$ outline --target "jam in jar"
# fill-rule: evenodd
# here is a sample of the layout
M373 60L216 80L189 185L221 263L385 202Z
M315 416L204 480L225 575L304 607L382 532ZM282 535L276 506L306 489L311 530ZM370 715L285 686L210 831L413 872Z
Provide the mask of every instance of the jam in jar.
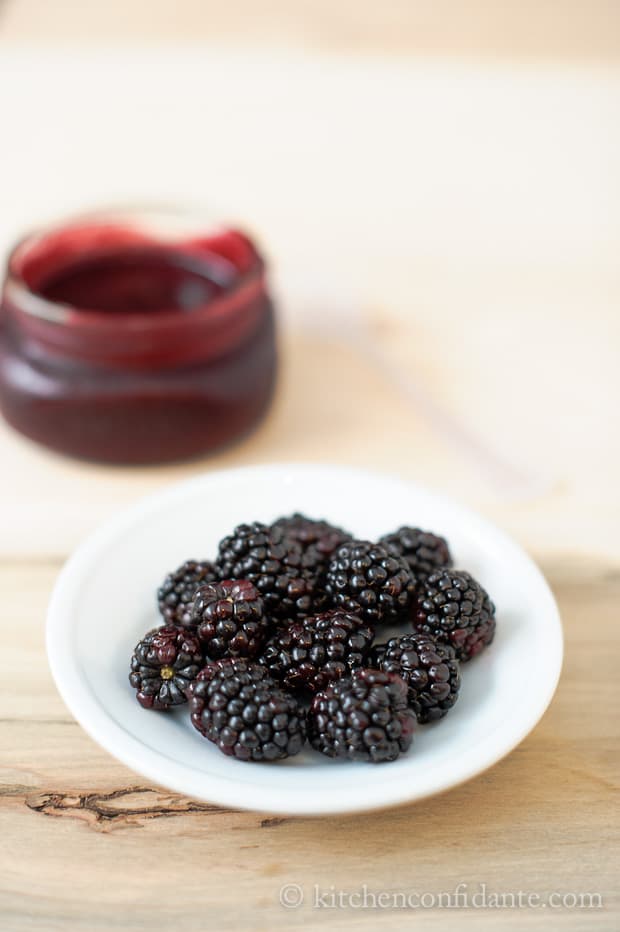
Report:
M0 406L7 421L29 438L68 454L97 461L128 464L173 461L207 452L237 439L253 428L264 414L272 397L276 368L274 309L266 287L264 261L249 237L233 229L207 227L189 215L148 212L100 212L33 234L19 243L9 257L0 310Z

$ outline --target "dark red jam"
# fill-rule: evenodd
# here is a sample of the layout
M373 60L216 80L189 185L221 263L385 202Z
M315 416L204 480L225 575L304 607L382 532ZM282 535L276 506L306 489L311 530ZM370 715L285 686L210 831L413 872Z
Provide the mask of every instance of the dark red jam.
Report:
M102 215L28 237L10 255L0 310L0 405L5 418L23 434L58 451L93 460L117 463L150 463L176 460L207 452L237 439L251 429L265 413L272 395L276 366L273 306L266 288L264 262L251 241L239 231L223 230L202 235L171 235L139 218L114 219Z

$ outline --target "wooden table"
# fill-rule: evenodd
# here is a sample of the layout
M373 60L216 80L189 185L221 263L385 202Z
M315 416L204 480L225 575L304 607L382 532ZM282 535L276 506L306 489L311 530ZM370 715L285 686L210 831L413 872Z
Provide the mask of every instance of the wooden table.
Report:
M0 125L20 130L0 151L1 238L7 243L32 219L76 204L165 190L169 196L217 195L261 230L272 251L283 311L283 373L274 409L259 431L239 447L200 463L153 469L103 469L47 454L0 426L1 768L0 928L8 930L163 930L411 927L424 921L432 928L618 928L617 881L617 621L620 592L618 403L618 73L561 65L539 68L324 59L194 52L139 52L108 54L18 50L0 41L0 87L20 90L0 97ZM558 693L542 722L514 753L486 774L436 799L383 813L324 821L249 814L197 803L147 784L96 746L67 713L51 681L44 652L44 612L57 573L68 552L98 523L141 495L203 469L284 459L334 461L375 467L427 482L478 508L517 537L539 562L559 599L566 635L566 661ZM601 895L602 908L492 909L313 907L314 892L367 890L434 895L453 891L538 894ZM183 90L190 79L203 92L210 119L201 127ZM184 131L183 172L165 173L179 153L162 125ZM295 910L278 901L283 884L300 884L306 903ZM246 124L227 115L242 112L251 79L256 105ZM226 145L207 145L209 126L226 126ZM107 93L116 102L103 118ZM42 158L42 138L55 139ZM247 148L247 130L261 145Z

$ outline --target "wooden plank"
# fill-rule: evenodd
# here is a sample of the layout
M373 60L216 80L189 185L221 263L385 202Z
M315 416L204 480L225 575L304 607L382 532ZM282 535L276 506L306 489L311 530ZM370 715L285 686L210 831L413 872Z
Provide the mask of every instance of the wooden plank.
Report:
M258 7L249 0L233 0L225 5L212 0L177 0L173 8L166 0L109 0L104 4L86 3L81 0L57 0L52 5L35 0L6 0L4 11L0 5L0 36L15 40L159 40L203 40L269 44L343 50L379 52L383 54L470 55L485 57L617 59L620 51L618 5L611 0L563 0L560 8L553 0L509 0L500 4L482 0L450 0L411 2L395 0L386 7L367 0L303 0L294 4L281 0L269 0Z
M528 547L548 554L586 539L609 559L620 557L618 479L620 446L611 418L619 387L618 187L616 179L620 133L617 111L620 83L618 70L559 66L525 67L341 57L192 49L87 49L69 54L49 47L14 51L6 42L0 55L0 86L17 90L0 95L0 125L19 128L17 144L1 148L0 244L6 245L42 216L59 214L92 202L145 199L216 200L257 227L272 256L282 318L283 371L275 406L261 429L239 446L192 463L151 469L110 469L71 461L42 450L0 424L0 556L62 557L108 515L169 482L210 469L254 462L321 459L397 472L455 496L487 514ZM506 460L539 479L525 496L507 495L441 426L442 418L417 396L409 405L392 374L395 362L459 431L476 436ZM358 345L355 324L369 320L368 341L386 355L383 370ZM209 119L196 120L196 95L208 102ZM41 160L40 138L55 140ZM252 86L257 105L248 109L247 87ZM247 146L256 133L262 145Z
M61 929L194 930L319 928L328 923L339 929L408 928L420 914L393 909L313 908L314 885L321 895L336 890L399 891L438 894L465 882L470 896L486 883L488 892L601 893L603 909L554 909L552 928L616 930L620 921L614 854L617 845L616 788L618 745L614 658L608 646L616 632L620 577L613 567L587 560L548 562L544 566L559 599L567 637L567 659L559 690L544 720L513 754L484 775L442 796L411 806L361 817L318 819L275 818L203 805L148 784L100 750L73 721L56 695L44 658L43 617L57 566L1 565L3 667L0 730L0 815L4 840L0 850L0 928L12 931ZM424 921L433 929L543 927L548 909L488 909L433 909L424 909ZM283 884L300 884L307 900L299 909L285 909L278 901Z

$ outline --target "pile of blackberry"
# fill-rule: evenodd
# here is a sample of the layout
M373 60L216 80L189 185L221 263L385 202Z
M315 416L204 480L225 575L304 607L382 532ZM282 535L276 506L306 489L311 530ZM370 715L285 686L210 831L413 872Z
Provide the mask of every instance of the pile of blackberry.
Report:
M358 539L340 527L296 513L271 523L243 523L222 539L214 560L188 560L167 576L156 593L163 624L147 633L133 651L129 679L139 703L146 709L167 710L187 705L194 728L226 755L248 762L275 761L297 754L306 744L328 757L377 763L392 761L410 748L415 726L440 721L457 702L460 686L460 665L471 660L492 642L495 631L495 607L485 589L466 571L454 568L447 540L429 531L405 525L375 541Z

